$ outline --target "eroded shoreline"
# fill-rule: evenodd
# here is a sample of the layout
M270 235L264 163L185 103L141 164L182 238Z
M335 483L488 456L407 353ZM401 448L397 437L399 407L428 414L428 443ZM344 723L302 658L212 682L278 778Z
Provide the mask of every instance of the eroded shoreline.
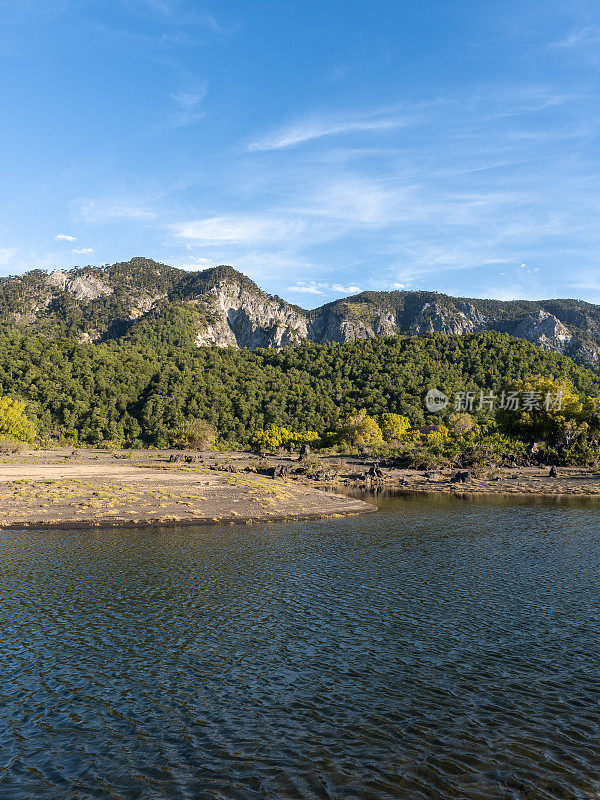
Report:
M359 499L324 492L320 488L284 480L275 480L262 475L220 473L200 464L170 464L164 455L153 453L110 453L93 451L38 451L5 458L0 463L0 528L82 528L250 523L259 522L326 518L375 510L374 506Z

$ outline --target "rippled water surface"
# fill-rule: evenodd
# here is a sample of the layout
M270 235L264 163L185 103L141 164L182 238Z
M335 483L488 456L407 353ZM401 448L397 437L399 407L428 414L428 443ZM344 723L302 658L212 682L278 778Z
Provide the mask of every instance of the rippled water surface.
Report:
M398 798L520 798L600 798L600 508L532 505L496 501L471 503L439 498L383 500L379 513L333 521L245 527L84 532L1 532L0 537L0 798L74 800L89 798L242 798Z

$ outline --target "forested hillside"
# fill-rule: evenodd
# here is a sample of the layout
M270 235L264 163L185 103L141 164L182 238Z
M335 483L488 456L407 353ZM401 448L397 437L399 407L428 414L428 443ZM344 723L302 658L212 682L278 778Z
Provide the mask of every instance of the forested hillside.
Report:
M296 347L252 351L195 346L190 331L190 317L198 312L183 305L139 322L120 340L96 345L13 332L0 336L0 394L24 398L29 417L35 421L40 435L89 444L109 443L129 446L177 444L189 423L203 419L215 428L221 443L246 446L253 432L274 423L296 430L314 430L320 435L334 429L341 419L358 408L376 416L388 412L406 415L414 425L423 422L427 415L423 399L428 388L435 387L448 393L479 388L499 390L505 383L538 375L569 380L582 395L600 395L600 379L591 371L558 354L544 351L525 341L492 331L462 336L435 334L419 337L384 337L343 344L306 342Z

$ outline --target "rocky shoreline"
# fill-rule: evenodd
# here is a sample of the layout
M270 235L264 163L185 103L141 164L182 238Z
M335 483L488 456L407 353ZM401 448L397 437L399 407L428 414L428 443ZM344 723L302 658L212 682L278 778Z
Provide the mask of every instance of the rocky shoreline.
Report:
M383 493L444 495L462 497L495 496L600 498L600 471L579 468L501 467L480 471L460 470L421 471L382 466L371 460L351 457L312 456L302 459L295 455L269 456L235 452L130 451L66 450L36 451L0 458L0 528L85 528L172 525L224 524L325 518L373 511L376 507L363 499Z
M373 465L361 473L333 478L331 485L377 492L384 489L402 493L452 494L458 496L479 495L590 496L600 496L600 473L596 470L577 468L522 467L504 468L500 467L481 472L466 470L444 470L424 471L404 469L383 469Z
M600 497L600 470L579 467L517 466L495 466L477 469L450 469L422 470L398 468L368 458L315 456L303 460L296 456L255 458L245 454L230 454L230 458L211 465L211 470L257 472L272 477L279 477L309 485L344 491L362 491L378 493L383 490L404 493L441 493L459 495L478 495L596 496Z

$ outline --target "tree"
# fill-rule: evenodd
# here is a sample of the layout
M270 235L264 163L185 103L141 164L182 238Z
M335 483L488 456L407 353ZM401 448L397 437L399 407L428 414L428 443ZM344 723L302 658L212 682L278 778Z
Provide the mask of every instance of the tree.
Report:
M476 427L476 423L472 415L467 413L462 413L452 412L449 416L447 421L450 430L458 436L462 437L470 433Z
M508 407L497 412L499 421L504 428L531 441L538 439L557 444L563 443L570 447L573 441L582 433L578 425L583 409L583 405L574 391L572 383L567 380L556 380L549 377L537 376L528 380L509 383L505 389L505 396L512 394L518 397L518 406L514 408Z
M12 441L33 444L35 440L36 430L34 423L25 415L26 404L22 401L11 397L0 397L0 437Z
M255 431L250 439L250 443L253 448L257 450L265 450L270 452L274 452L283 447L289 450L296 446L315 442L319 437L315 431L296 432L287 430L284 426L270 426L265 430Z
M384 413L379 418L379 424L383 437L386 442L401 439L406 433L411 426L408 418L402 415L394 413Z
M213 427L207 421L200 419L196 419L184 426L183 435L178 443L180 447L196 450L205 450L211 448L214 443L216 437L216 433Z
M350 445L362 447L375 445L383 443L383 437L381 429L375 419L369 416L364 408L348 415L342 423L339 429L340 437Z

